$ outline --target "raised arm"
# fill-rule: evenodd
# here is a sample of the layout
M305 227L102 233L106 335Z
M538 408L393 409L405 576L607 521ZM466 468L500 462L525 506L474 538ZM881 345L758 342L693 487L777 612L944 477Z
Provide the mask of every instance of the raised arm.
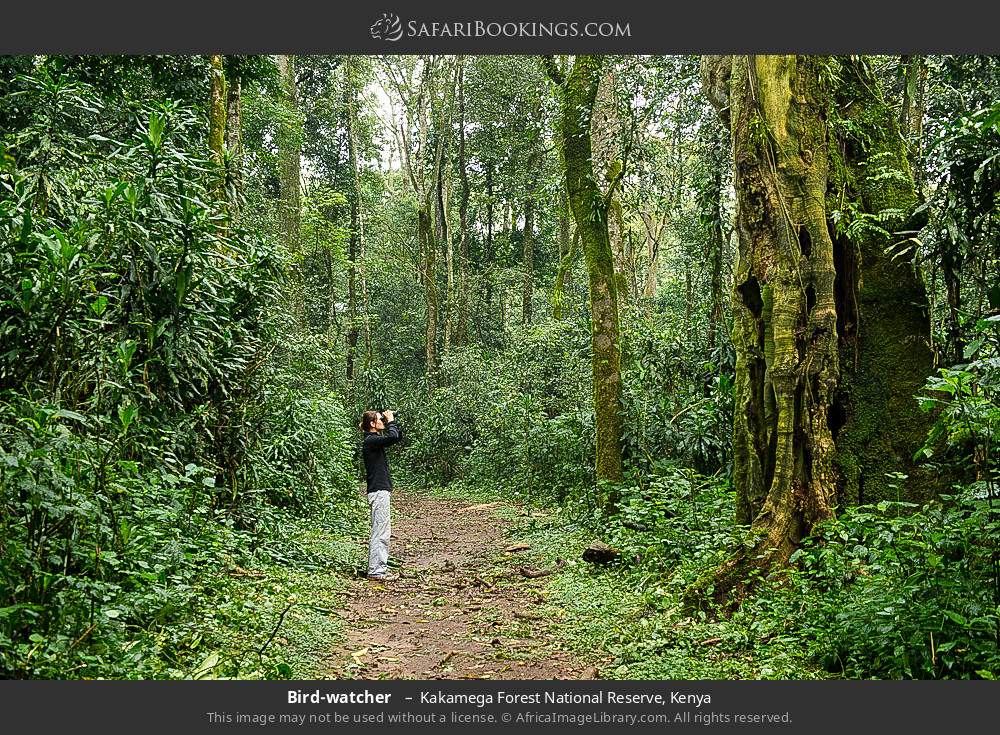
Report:
M375 447L385 447L396 443L400 441L402 437L402 433L401 428L395 420L388 424L386 428L386 434L382 435L378 434L369 434L366 438L366 442Z

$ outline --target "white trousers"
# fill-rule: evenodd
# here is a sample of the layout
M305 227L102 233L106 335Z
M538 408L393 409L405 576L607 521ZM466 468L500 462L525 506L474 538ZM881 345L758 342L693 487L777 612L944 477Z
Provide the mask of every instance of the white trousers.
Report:
M370 509L371 523L371 531L369 547L368 575L385 575L388 571L387 565L389 550L389 543L391 532L390 491L377 491L366 494Z

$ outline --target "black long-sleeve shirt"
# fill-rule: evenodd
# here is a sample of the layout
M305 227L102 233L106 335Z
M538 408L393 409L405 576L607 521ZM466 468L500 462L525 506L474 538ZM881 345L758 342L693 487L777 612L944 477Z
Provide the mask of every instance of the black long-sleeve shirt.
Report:
M366 471L367 492L370 493L383 490L391 491L393 487L384 448L400 441L402 437L402 431L398 424L394 421L388 424L385 435L375 432L365 433L362 450Z

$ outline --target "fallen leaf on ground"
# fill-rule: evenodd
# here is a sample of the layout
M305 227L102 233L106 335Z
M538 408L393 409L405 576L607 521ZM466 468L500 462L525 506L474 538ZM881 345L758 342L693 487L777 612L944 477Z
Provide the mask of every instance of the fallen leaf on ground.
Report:
M369 648L364 648L351 654L352 657L357 664L360 665L362 664L361 657L369 653Z

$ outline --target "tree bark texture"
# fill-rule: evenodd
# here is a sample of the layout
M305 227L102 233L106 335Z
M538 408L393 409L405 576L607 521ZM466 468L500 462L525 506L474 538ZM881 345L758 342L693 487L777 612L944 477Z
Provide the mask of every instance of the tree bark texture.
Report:
M466 163L465 103L464 88L464 58L459 62L458 77L459 133L458 150L458 166L460 182L459 224L460 234L458 264L458 314L455 339L456 345L465 345L468 340L468 260L469 256L468 241L468 210L470 195L470 187Z
M737 522L751 525L752 545L744 547L688 590L687 603L698 604L710 584L717 602L739 601L751 571L783 565L814 525L832 516L838 502L851 501L860 480L884 484L885 472L913 469L910 458L924 435L913 431L920 415L912 396L929 372L929 351L923 339L927 319L920 317L924 294L908 262L894 262L884 253L885 237L872 234L876 229L835 227L845 201L855 202L862 215L911 210L915 200L905 149L894 118L861 60L807 56L704 57L702 75L709 98L730 122L734 155L738 244L733 297L733 342L737 354L734 429L734 480ZM851 125L829 125L830 114L851 121ZM887 184L882 167L895 171Z
M359 91L355 82L356 60L349 56L345 58L343 100L348 153L348 164L351 172L352 190L350 196L350 233L348 243L348 316L349 324L347 338L346 373L348 379L353 379L356 371L357 349L362 323L365 329L365 367L371 362L371 342L367 319L360 316L361 309L367 314L367 290L363 272L364 266L364 223L361 208L361 189L356 137L357 99Z
M209 112L209 130L208 143L211 158L218 168L215 189L216 196L220 201L225 195L225 142L226 120L226 83L222 55L215 54L210 56L210 89Z
M240 220L240 204L243 191L242 150L242 137L241 133L242 117L242 82L240 74L234 74L228 84L225 129L225 147L229 156L229 164L227 174L228 183L232 192L229 198L229 209L231 221L236 225Z
M894 259L886 249L906 236L893 233L920 228L913 212L918 200L907 156L907 148L891 110L879 92L874 74L861 61L845 59L839 62L838 84L833 91L836 114L847 123L838 127L851 133L839 136L836 147L831 147L831 184L826 205L830 213L838 209L843 201L854 201L864 214L881 214L880 227L857 228L857 235L838 234L834 242L838 269L838 326L841 330L842 380L835 412L836 421L843 420L837 439L841 484L838 498L842 505L901 499L917 502L931 498L937 483L930 471L914 463L913 456L925 439L934 417L921 411L913 396L919 393L933 368L926 290L912 267L912 252ZM886 476L889 472L909 475L903 484Z
M591 118L604 63L602 56L582 55L577 57L564 79L558 72L549 71L561 88L561 116L563 159L570 203L580 236L589 276L592 328L593 393L596 431L596 477L616 484L622 480L622 419L620 349L620 334L614 262L608 231L608 208L604 193L595 178L591 140ZM606 509L613 510L618 502L613 490L604 501ZM551 68L555 60L549 60Z
M287 120L281 124L279 134L279 179L282 207L282 230L289 248L293 252L299 253L300 247L301 162L301 131L296 123L298 108L294 61L294 57L280 54L277 58L280 82L287 111Z

